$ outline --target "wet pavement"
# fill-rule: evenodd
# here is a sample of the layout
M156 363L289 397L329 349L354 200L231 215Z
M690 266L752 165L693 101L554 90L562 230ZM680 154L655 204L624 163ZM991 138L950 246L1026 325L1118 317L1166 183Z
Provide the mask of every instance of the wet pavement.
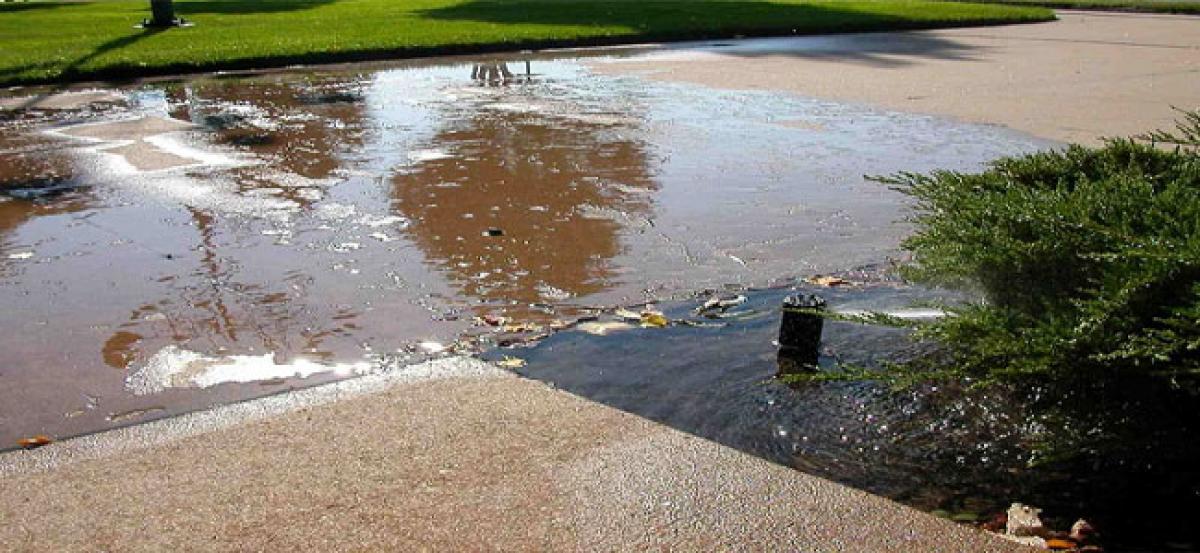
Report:
M824 299L828 310L839 314L886 313L902 318L931 316L935 308L971 300L968 296L910 286L894 278L880 278L879 267L844 273L836 288L807 283L719 294L741 302L726 309L703 310L711 296L658 304L672 324L663 328L629 325L598 335L592 326L555 334L531 348L495 350L483 358L512 366L518 373L562 390L800 471L873 493L960 522L981 526L1016 502L1038 506L1048 528L1065 529L1082 517L1100 529L1102 544L1110 551L1197 551L1192 515L1200 506L1200 474L1196 471L1194 399L1190 396L1155 387L1140 393L1138 383L1121 383L1127 394L1120 404L1090 399L1083 408L1100 416L1065 416L1034 399L1051 394L1066 406L1070 395L998 386L977 390L948 381L895 388L885 382L797 380L803 358L779 348L782 301L791 294L815 294ZM937 354L934 345L912 341L910 328L828 318L824 326L817 364L825 375L858 368L889 370L890 365ZM1101 435L1134 414L1156 421L1140 438L1105 451L1085 450L1064 461L1044 458L1044 445L1063 441L1072 428ZM608 312L599 316L601 322L615 318Z
M0 406L0 445L38 432L62 437L398 366L448 348L467 352L501 340L493 332L524 339L591 312L592 307L678 298L706 288L769 283L781 278L843 269L895 257L905 230L902 196L862 176L943 168L971 170L998 156L1043 148L1049 143L1007 130L768 92L732 91L594 73L575 60L538 58L337 68L163 81L45 96L31 89L7 90L0 115L0 377L6 391Z

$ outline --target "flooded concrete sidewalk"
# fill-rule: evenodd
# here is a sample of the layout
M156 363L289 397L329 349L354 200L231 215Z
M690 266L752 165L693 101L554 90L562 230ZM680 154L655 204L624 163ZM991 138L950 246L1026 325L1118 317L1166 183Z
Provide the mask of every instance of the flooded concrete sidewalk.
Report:
M1048 142L992 127L762 91L731 91L595 72L576 59L515 58L202 77L44 95L40 90L8 90L0 116L0 321L1 380L9 391L0 404L0 445L34 434L74 435L360 374L392 370L446 351L470 352L503 341L537 337L601 306L655 301L709 288L747 285L878 262L895 256L906 229L902 196L862 176L942 168L971 170L996 157L1046 147Z

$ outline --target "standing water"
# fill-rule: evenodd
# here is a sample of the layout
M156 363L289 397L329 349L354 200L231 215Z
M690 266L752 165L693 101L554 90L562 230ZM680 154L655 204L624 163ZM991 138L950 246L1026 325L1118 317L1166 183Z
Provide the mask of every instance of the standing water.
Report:
M536 58L427 65L370 66L195 78L61 92L15 89L0 96L0 380L0 448L36 433L64 437L387 368L452 346L480 320L506 324L515 333L560 324L595 306L664 299L731 283L751 284L876 262L895 256L906 229L902 197L862 176L943 168L971 170L998 156L1034 150L1047 143L1001 129L759 91L726 91L594 73L586 60Z

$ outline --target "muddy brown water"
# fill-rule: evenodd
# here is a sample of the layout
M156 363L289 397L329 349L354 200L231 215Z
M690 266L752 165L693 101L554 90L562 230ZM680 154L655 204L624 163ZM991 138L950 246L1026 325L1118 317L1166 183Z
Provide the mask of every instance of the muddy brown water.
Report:
M208 76L60 93L48 102L38 88L5 91L0 132L0 449L34 433L63 437L401 365L407 360L495 329L474 327L475 316L505 316L513 323L545 325L586 313L589 307L659 300L732 283L751 284L876 262L895 256L906 229L902 197L862 175L945 168L971 170L996 157L1046 147L1046 142L1001 129L766 92L731 91L593 74L577 60L536 58L527 67L523 59L447 60L444 64L352 66L240 76Z

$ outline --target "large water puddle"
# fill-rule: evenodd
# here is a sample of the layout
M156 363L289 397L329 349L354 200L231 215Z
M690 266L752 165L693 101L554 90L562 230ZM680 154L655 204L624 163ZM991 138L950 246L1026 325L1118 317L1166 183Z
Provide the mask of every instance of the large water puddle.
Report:
M579 60L535 58L388 67L375 66L197 78L29 98L44 91L8 90L0 116L0 323L0 445L37 432L65 436L404 364L415 357L495 342L493 334L536 336L598 306L658 300L727 284L750 284L879 262L895 255L906 231L902 196L862 176L943 168L973 170L995 157L1045 147L1044 142L1000 129L771 93L719 90L594 73Z

